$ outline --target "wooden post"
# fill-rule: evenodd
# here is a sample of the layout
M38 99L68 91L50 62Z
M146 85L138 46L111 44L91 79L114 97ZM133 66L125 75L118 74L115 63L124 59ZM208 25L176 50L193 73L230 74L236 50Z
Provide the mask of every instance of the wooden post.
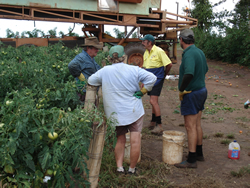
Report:
M94 108L96 98L97 88L96 86L87 85L86 90L86 95L85 100L84 109L93 110Z
M89 176L89 181L91 184L91 188L96 188L98 185L99 174L101 165L103 151L105 139L105 136L107 127L106 122L103 122L98 128L99 122L94 122L93 125L93 134L91 142L89 149L89 154L88 152L89 158L88 162Z
M104 118L104 122L100 125L99 126L99 122L93 122L92 128L93 132L93 134L92 138L90 142L88 153L89 159L87 162L87 166L89 170L89 181L91 184L91 188L96 188L98 185L99 174L101 165L103 151L105 139L105 136L107 127L105 119ZM100 108L103 108L102 101L102 90L100 86L99 88L97 101L95 101L96 97L97 87L88 85L86 91L86 96L84 108L86 107L88 109L92 110L94 107L95 103L97 104L97 108L99 108L99 110L103 110Z

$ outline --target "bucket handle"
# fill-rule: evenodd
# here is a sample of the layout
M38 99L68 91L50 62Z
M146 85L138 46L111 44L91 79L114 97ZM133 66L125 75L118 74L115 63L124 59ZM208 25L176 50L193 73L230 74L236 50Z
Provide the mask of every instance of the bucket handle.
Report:
M182 147L184 147L184 144L180 145L180 144L175 142L173 139L169 139L169 140Z

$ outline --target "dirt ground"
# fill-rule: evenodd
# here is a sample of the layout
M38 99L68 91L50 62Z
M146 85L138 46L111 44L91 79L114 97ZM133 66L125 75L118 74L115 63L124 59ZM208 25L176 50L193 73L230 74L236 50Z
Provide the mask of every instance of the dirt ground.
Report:
M250 69L234 64L229 64L217 61L207 60L209 68L206 78L206 85L208 92L208 98L206 102L202 117L203 138L203 150L205 162L198 162L198 169L179 169L169 164L171 173L169 174L168 179L172 186L177 187L250 187L250 174L246 173L241 177L235 177L231 175L231 171L239 172L241 168L246 167L250 170L250 157L248 154L250 151L250 109L244 109L243 105L245 101L250 98ZM180 102L178 96L178 80L165 80L163 89L159 101L161 110L162 120L164 130L175 130L187 133L184 126L184 119L179 112ZM144 129L142 133L142 152L141 159L148 159L162 161L163 140L161 136L156 136L150 135L149 131ZM225 141L226 139L230 141L237 140L241 147L240 160L233 160L228 158L228 144L222 144L221 141ZM144 96L143 100L145 111L144 125L148 124L151 119L151 107L148 96ZM174 64L170 73L172 75L178 75L182 50L178 50L178 63ZM184 161L188 152L187 145L187 135L184 144L183 157ZM215 137L219 133L223 133L223 137ZM228 138L228 135L232 135L236 138Z

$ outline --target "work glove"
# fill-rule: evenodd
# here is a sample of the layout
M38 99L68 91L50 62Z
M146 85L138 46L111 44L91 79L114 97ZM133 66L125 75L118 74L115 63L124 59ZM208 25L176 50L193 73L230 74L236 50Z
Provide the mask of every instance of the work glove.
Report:
M78 78L80 81L85 81L86 80L84 74L83 76L82 72Z
M141 99L141 98L144 94L148 92L145 88L144 86L140 91L135 92L133 96L134 96L139 99Z
M79 89L82 89L84 86L85 88L86 82L85 76L81 73L79 77L77 78L79 79L76 84Z
M179 94L179 98L181 102L183 100L183 96L186 94L191 93L193 91L188 91L184 90L182 93L180 90Z

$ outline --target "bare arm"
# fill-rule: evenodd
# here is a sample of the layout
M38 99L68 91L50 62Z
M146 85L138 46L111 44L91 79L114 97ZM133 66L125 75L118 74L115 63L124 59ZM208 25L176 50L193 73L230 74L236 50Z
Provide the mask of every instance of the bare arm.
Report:
M170 64L168 64L165 68L165 73L164 78L165 78L167 74L168 74L172 67L172 63Z

